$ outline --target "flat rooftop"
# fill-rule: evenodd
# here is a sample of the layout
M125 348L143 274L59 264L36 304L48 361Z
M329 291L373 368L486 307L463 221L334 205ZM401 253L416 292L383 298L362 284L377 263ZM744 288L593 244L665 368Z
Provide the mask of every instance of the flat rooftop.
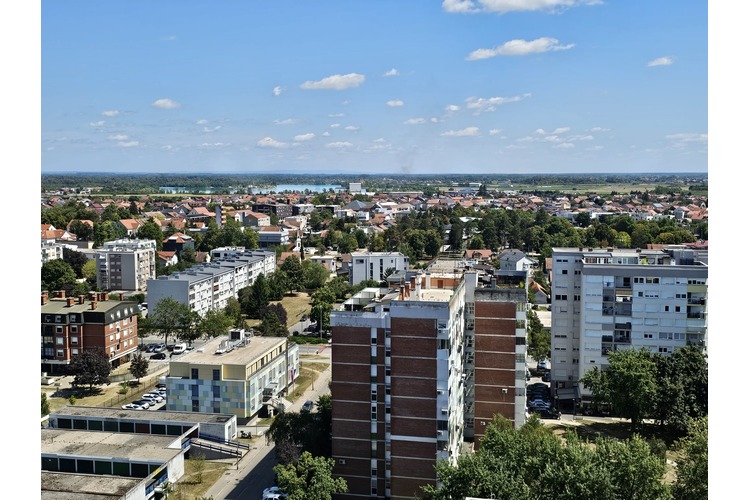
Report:
M239 345L242 341L234 340L228 340L228 337L222 337L216 338L208 342L201 348L190 351L182 355L172 362L181 363L213 365L230 364L245 365L249 363L253 360L260 357L269 351L283 344L287 340L283 337L272 337L254 336L252 337L246 337L244 345ZM215 354L224 340L228 346L236 346L231 351L220 354Z
M41 500L119 500L145 480L143 478L133 478L111 475L82 474L46 471L41 471Z
M233 418L233 415L227 414L220 414L189 412L161 411L142 411L124 410L118 407L103 407L70 405L61 408L51 413L55 417L93 417L117 419L126 419L132 421L147 421L156 422L169 421L187 423L217 423L222 424Z
M118 459L127 459L167 462L181 453L179 436L159 436L150 434L124 433L45 428L41 430L41 453L45 454L93 457L104 457ZM167 448L176 442L176 448Z

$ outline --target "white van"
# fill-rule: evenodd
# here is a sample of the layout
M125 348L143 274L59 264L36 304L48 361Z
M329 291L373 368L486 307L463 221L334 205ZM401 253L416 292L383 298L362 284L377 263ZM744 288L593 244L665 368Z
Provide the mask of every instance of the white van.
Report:
M177 355L181 354L185 352L188 346L184 343L179 343L175 345L173 349L173 355Z

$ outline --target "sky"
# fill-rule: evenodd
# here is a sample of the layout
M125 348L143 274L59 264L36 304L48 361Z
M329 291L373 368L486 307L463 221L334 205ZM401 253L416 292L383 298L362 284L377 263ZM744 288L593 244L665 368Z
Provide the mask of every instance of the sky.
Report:
M41 172L302 173L401 174L504 173L708 172L708 2L667 0L457 0L273 2L247 1L43 1L41 5Z

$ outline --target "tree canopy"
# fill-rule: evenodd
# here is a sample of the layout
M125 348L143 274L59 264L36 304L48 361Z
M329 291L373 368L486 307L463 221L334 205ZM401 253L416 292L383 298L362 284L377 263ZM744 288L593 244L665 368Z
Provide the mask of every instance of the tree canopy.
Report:
M273 469L277 476L278 485L287 495L288 500L331 500L334 494L348 492L347 482L341 477L333 478L332 474L334 462L332 458L321 456L314 457L310 452L304 451L295 464L277 465Z
M43 264L41 268L41 282L42 290L52 291L63 290L71 290L76 284L76 273L72 266L66 262L60 259L54 259Z
M111 367L109 359L103 351L99 349L86 349L77 355L74 355L68 368L69 373L75 376L72 383L73 387L88 386L88 390L92 391L94 386L99 386L109 383L109 376L111 372Z
M196 326L199 320L199 315L190 310L189 306L178 301L170 297L164 297L158 301L154 308L153 312L150 311L148 316L140 321L139 326L139 335L146 335L152 333L160 334L164 336L164 344L168 343L170 338L184 340L190 342L198 338Z

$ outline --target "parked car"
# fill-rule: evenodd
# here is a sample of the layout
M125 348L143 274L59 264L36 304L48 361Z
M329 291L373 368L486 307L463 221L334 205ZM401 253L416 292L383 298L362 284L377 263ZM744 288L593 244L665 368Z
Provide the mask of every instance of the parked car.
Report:
M152 402L144 399L140 399L135 401L131 403L139 406L143 409L147 409L154 405L153 404Z
M151 356L151 359L162 360L166 359L167 355L163 352L157 352Z
M157 383L156 386L157 389L165 389L166 391L166 387L167 387L165 383Z
M172 351L173 355L178 355L183 353L186 351L187 345L184 343L178 343L177 345L176 343Z
M134 409L139 410L143 408L139 407L141 406L131 403L123 405L122 405L121 409Z
M162 351L166 350L166 344L162 343L158 344L157 343L154 349L154 352L164 352Z
M549 368L549 366L546 360L539 360L537 364L537 371L548 370Z
M541 377L542 381L546 382L550 382L551 380L551 375L550 371L546 371Z
M312 410L314 403L312 400L307 400L303 405L301 411L303 413L308 413Z
M277 486L274 486L264 489L263 493L262 500L283 500L287 498L287 495L281 491L281 489Z
M148 391L148 394L153 394L155 395L160 396L163 398L166 393L166 389L156 389L154 390Z
M151 353L155 352L155 349L157 344L148 344L146 350L146 352Z
M561 420L561 413L553 408L542 408L534 407L529 409L534 413L538 414L540 418L545 419L554 419Z
M163 401L163 397L157 394L147 393L146 393L141 396L142 399L151 400L152 400L156 403L159 403Z

